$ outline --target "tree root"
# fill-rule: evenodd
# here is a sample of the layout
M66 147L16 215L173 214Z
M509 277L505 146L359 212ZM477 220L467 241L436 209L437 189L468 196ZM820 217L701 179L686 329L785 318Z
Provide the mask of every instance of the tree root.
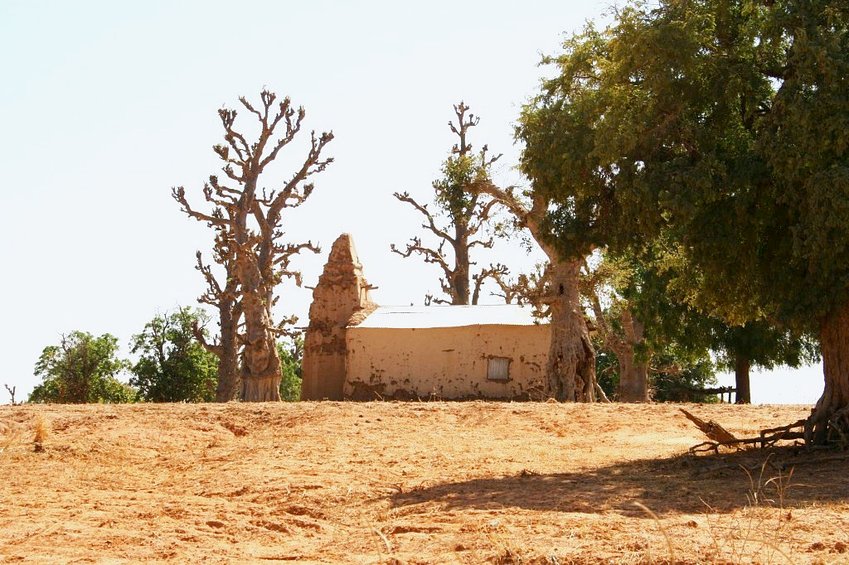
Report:
M830 417L828 421L828 427L829 433L826 441L836 443L841 449L846 450L849 446L849 407L845 407L834 412Z
M819 405L813 409L809 418L805 421L804 430L804 438L807 445L826 445L835 446L843 450L849 449L849 406L830 412L824 410Z

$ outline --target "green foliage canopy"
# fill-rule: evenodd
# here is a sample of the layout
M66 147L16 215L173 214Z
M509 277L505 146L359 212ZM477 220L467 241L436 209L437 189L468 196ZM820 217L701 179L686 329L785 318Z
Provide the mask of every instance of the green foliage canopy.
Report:
M618 154L617 164L631 172L616 180L617 190L633 193L658 206L684 252L703 274L701 293L716 312L741 321L769 317L794 328L818 330L824 316L846 302L849 273L849 123L849 88L845 85L849 62L849 5L831 0L788 0L773 2L701 0L693 2L668 2L649 12L629 11L612 40L619 54L611 72L613 84L628 85L641 103L624 105L622 99L613 104L622 127L636 132L637 140L599 142L609 159ZM625 45L631 45L631 54L624 56Z
M609 244L619 232L628 230L628 226L621 221L622 207L612 186L615 164L604 162L594 149L596 134L605 98L610 94L599 87L599 78L609 45L606 35L588 26L585 32L566 41L563 55L557 58L546 58L543 62L556 65L559 74L554 78L544 81L540 93L522 109L515 136L525 145L520 160L520 169L531 181L533 194L550 203L541 234L548 234L548 244L554 246L564 260L582 260L594 250Z
M847 303L849 289L849 113L849 4L835 0L697 0L682 2L669 0L651 4L635 3L618 11L613 25L600 31L591 26L565 42L563 54L546 60L557 68L556 76L545 81L538 96L524 108L516 134L525 144L521 166L533 183L533 190L551 195L557 205L548 214L559 244L566 252L602 246L624 247L663 235L671 241L671 256L687 267L680 280L690 290L688 298L704 312L737 324L766 319L798 332L818 331L826 316Z
M462 152L456 149L446 158L441 167L442 177L432 182L436 200L441 212L447 216L451 225L466 224L481 214L483 204L478 196L469 192L469 187L473 182L489 180L492 163L499 157L488 158L486 145L478 154L469 153L470 146Z
M772 369L778 366L786 366L796 368L815 362L820 358L816 342L807 335L797 335L793 332L774 327L764 321L752 321L740 326L730 326L717 320L713 327L714 349L718 354L718 363L722 370L734 370L736 358L741 357L747 359L750 363L764 369Z
M118 348L117 338L109 334L96 337L89 333L78 331L74 331L62 337L59 344L45 347L36 364L34 374L42 377L43 382L35 387L29 398L30 402L45 403L120 403L133 401L136 395L134 390L118 380L117 375L127 368L127 361L117 358Z
M655 4L634 4L619 11L614 25L600 32L591 26L565 43L563 55L551 59L559 73L545 82L540 94L524 109L517 132L526 145L521 164L537 189L552 194L559 205L551 216L562 245L619 245L654 236L665 229L702 276L699 299L710 312L736 322L768 317L798 329L816 329L823 317L847 300L849 273L849 107L849 4L836 0L696 0L681 2L668 0Z
M143 332L132 337L131 352L140 356L131 369L133 376L129 382L138 388L142 400L153 402L206 402L214 400L217 381L217 357L203 348L193 334L194 327L201 328L208 320L208 316L201 310L184 307L173 312L155 316L144 328Z
M675 300L674 294L669 291L669 274L661 268L661 254L655 241L639 247L634 246L616 255L609 250L599 255L596 264L584 278L583 284L590 288L584 291L590 297L597 325L603 316L603 326L596 345L599 352L596 365L600 383L605 392L616 387L620 379L617 348L601 338L607 333L613 333L621 347L630 344L635 362L647 365L648 382L652 399L659 401L691 400L701 398L693 395L693 390L715 385L715 369L710 353L712 338L710 320L695 309L683 302ZM630 331L624 326L625 322L632 324Z

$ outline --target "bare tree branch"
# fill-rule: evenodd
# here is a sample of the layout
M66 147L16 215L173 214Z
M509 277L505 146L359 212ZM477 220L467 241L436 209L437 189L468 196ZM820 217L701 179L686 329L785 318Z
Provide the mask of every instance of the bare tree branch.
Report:
M185 196L185 191L183 186L172 188L172 197L181 205L181 209L188 215L198 220L207 222L209 225L223 227L227 225L226 221L222 218L214 215L205 214L193 209L188 202Z
M490 238L487 240L475 240L471 241L467 244L467 248L471 249L475 247L480 247L488 249L492 248L494 244L494 238Z
M487 222L491 218L492 211L497 204L499 204L497 200L491 199L485 204L483 206L469 225L468 232L469 237L474 236Z
M423 224L422 227L429 230L439 238L454 244L455 240L445 231L437 227L435 222L434 217L428 209L426 205L421 205L412 198L408 192L399 193L397 192L393 194L399 201L408 203L425 216L427 223Z
M481 270L479 273L473 276L474 285L472 303L477 304L479 299L481 290L484 282L488 279L494 280L497 282L509 274L509 270L507 266L500 263L497 263Z
M405 251L398 250L394 243L390 245L390 250L406 258L414 254L418 254L423 256L426 263L432 263L440 266L446 275L450 277L453 271L445 259L440 247L437 251L423 246L420 238L414 237L408 245Z

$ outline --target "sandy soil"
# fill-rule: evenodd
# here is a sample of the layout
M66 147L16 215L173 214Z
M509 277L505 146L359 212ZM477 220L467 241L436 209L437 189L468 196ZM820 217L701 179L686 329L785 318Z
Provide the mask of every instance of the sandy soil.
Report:
M794 448L694 457L686 451L704 438L672 405L576 405L471 402L465 403L310 403L242 405L0 406L0 562L65 563L193 562L220 563L645 563L666 562L849 563L849 477L845 452L804 453ZM745 435L806 416L806 407L688 406L703 419L714 419L736 434ZM34 432L41 424L46 431L42 452L34 451Z

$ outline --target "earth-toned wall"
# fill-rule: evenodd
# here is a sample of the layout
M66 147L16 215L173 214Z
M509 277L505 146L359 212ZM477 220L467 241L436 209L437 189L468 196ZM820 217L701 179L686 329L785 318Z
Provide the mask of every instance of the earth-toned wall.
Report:
M526 400L541 399L550 337L549 325L505 326L504 325L480 326L437 328L349 328L347 332L347 376L344 387L344 396L355 400L436 398L445 399L485 398ZM509 376L506 381L487 379L488 362L492 357L509 358Z
M376 307L371 301L369 291L372 287L365 280L350 234L342 234L334 243L323 272L313 292L313 300L309 313L310 322L305 335L301 400L341 400L343 396L343 386L345 378L345 358L346 352L345 339L346 327L352 321L362 317Z

